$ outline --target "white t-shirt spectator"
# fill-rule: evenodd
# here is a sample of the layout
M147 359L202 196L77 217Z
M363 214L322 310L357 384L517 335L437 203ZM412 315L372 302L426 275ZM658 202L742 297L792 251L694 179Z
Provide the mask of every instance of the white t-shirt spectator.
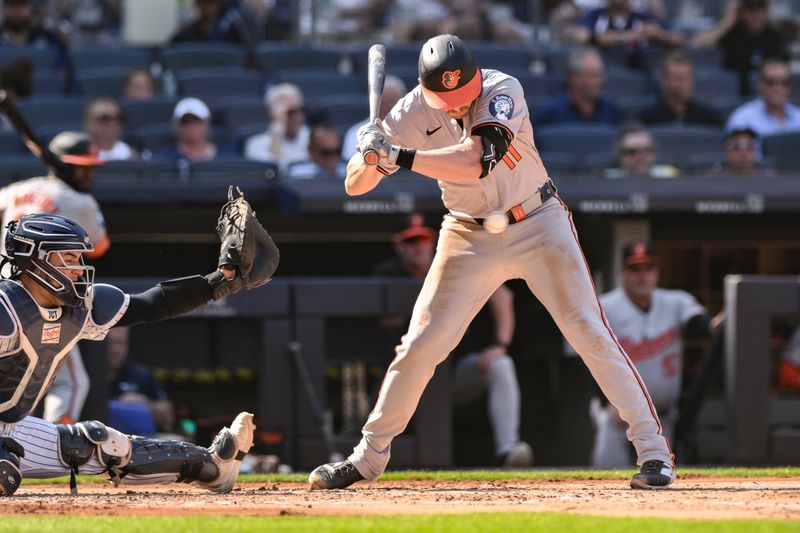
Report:
M245 144L244 154L247 159L267 162L276 163L281 170L285 171L290 163L300 161L304 161L309 159L308 147L310 138L310 129L306 126L302 126L294 139L285 139L282 148L282 157L277 161L270 151L271 140L271 133L267 132L250 137Z

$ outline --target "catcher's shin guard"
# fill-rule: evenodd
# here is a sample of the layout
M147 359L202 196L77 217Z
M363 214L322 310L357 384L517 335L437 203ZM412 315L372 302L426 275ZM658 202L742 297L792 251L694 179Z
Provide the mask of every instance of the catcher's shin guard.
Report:
M12 438L8 437L0 437L0 496L9 496L13 495L21 483L22 477L20 470L20 457L24 457L24 450L22 446Z
M195 481L204 482L210 482L218 478L219 470L212 457L212 453L207 449L191 443L162 439L131 436L132 453L129 461L125 467L121 469L120 477L124 477L130 474L140 476L169 474L173 473L177 475L177 482L191 483Z
M214 492L225 493L231 491L238 477L242 460L254 443L253 437L254 433L253 414L245 412L238 415L229 428L225 427L217 435L209 448L215 463L219 469L219 474L216 479L210 482L199 480L199 484Z
M119 483L118 470L127 464L131 454L131 444L128 436L112 428L109 428L99 421L85 421L74 424L60 424L56 426L59 434L59 457L62 464L70 468L70 488L73 495L77 494L76 476L79 471L79 467L87 463L95 454L101 465L105 467L114 482Z

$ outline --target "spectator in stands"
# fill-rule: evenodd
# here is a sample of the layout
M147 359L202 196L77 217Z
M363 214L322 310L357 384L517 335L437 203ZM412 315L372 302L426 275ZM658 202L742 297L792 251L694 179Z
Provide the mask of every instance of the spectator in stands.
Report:
M656 164L656 157L657 149L655 141L647 129L637 123L633 123L622 128L618 138L617 147L617 167L605 170L602 175L606 178L643 177L658 178L675 178L679 173L678 169L670 165Z
M693 67L690 57L681 51L674 51L667 54L661 62L659 83L661 91L660 100L652 106L641 111L638 119L645 124L681 123L688 124L696 124L722 127L723 123L722 118L718 112L712 108L693 100L692 95L694 86Z
M659 20L649 13L631 10L630 0L608 0L607 6L591 10L582 17L581 24L585 29L583 33L579 33L575 36L580 44L591 43L605 49L619 49L624 51L627 66L631 68L647 68L644 52L652 46L681 46L684 39L680 32L670 30L665 22Z
M129 361L129 327L120 327L111 329L106 337L109 413L109 423L114 422L116 427L124 427L120 431L132 431L138 434L150 434L158 432L164 433L173 431L175 416L173 405L149 368ZM147 431L141 429L152 429Z
M396 76L390 75L386 75L385 80L384 87L381 99L381 103L378 115L382 120L400 99L406 94L407 90L404 82ZM342 155L346 161L356 153L357 133L358 129L369 121L367 117L365 119L349 128L344 137L344 142Z
M50 3L54 4L50 14L59 21L59 25L66 34L71 45L95 43L113 44L118 39L121 16L121 0L75 0L67 1L60 0Z
M346 162L342 157L342 136L334 127L327 125L316 125L311 131L308 149L310 160L292 163L288 168L288 178L293 179L325 179L344 180L347 171Z
M218 148L211 140L211 113L207 105L199 99L192 97L181 99L175 106L173 114L173 125L176 131L177 143L173 148L159 150L159 155L190 162L200 162L214 160L218 154Z
M122 115L120 107L116 100L110 97L98 97L89 102L84 111L84 129L98 149L98 156L102 161L119 160L126 160L134 158L138 155L128 144L121 140L122 126Z
M0 87L8 93L14 99L31 97L33 90L33 63L26 57L21 57L0 68ZM14 127L4 113L0 112L0 131L13 131Z
M711 47L716 46L722 49L724 54L724 68L738 72L740 77L740 95L751 95L750 82L750 73L759 67L763 61L770 58L788 59L784 37L770 24L768 17L768 0L728 0L723 17L716 26L697 34L693 39L692 44L701 47Z
M737 108L728 119L726 129L730 131L736 129L749 128L755 131L760 138L773 134L800 130L800 108L789 103L791 79L789 66L786 62L776 59L767 59L761 65L757 82L758 90L760 97Z
M502 284L474 319L467 334L456 352L453 393L453 401L457 404L469 402L488 392L488 407L496 452L495 463L507 467L529 466L533 460L533 451L527 443L519 439L520 409L520 397L518 381L513 360L507 353L514 334L515 320L512 291ZM409 277L421 279L426 276L432 262L435 243L435 232L422 224L421 216L415 215L409 227L394 236L394 244L396 256L377 265L373 271L373 275ZM396 319L394 323L384 321L384 326L393 326L392 330L398 332L394 340L399 342L400 332L399 328L408 324L408 318L389 317Z
M219 41L237 43L250 47L251 41L246 22L243 18L237 2L233 0L195 0L196 18L181 28L172 39L172 43L198 41Z
M662 425L664 434L668 439L673 440L673 427L678 417L684 355L683 342L684 335L694 338L708 337L711 331L711 320L705 309L688 292L658 288L659 262L651 243L634 242L624 246L622 264L622 286L602 295L600 300L608 322L647 388ZM632 466L631 454L633 450L625 434L627 425L619 416L618 411L603 398L595 397L590 404L590 413L596 428L592 457L592 467L611 468Z
M268 130L264 133L249 137L245 144L244 154L247 159L276 163L282 171L285 171L290 163L309 159L308 147L310 139L310 130L305 124L305 112L303 94L295 84L284 83L270 87L265 96L265 104L270 122Z
M129 100L139 100L139 101L152 99L156 93L156 84L154 78L147 69L135 68L128 73L123 83L122 98Z
M622 119L622 113L616 104L602 94L606 77L603 59L597 51L591 48L578 48L568 54L566 60L567 92L543 104L538 109L534 109L533 120L534 127L557 123L585 123L619 125Z
M709 174L742 177L760 177L774 175L774 170L769 166L758 160L758 136L755 131L749 128L734 129L727 133L723 143L724 161L720 164L714 166Z
M3 18L0 27L0 45L30 46L36 48L50 48L56 55L56 68L66 76L68 72L69 63L66 46L60 35L44 27L35 20L31 0L4 0L2 7Z
M558 40L573 43L586 43L590 34L588 29L578 23L586 13L592 10L606 7L606 0L563 0L551 9L549 21L554 37ZM663 0L630 0L630 7L632 11L649 13L659 20L666 20L667 13Z

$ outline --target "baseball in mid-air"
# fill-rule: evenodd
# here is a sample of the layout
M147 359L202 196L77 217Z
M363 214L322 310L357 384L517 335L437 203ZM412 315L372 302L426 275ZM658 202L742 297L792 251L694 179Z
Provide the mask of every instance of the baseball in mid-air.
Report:
M502 212L496 211L488 215L483 222L483 226L489 233L496 234L504 232L508 225L508 218L506 214Z

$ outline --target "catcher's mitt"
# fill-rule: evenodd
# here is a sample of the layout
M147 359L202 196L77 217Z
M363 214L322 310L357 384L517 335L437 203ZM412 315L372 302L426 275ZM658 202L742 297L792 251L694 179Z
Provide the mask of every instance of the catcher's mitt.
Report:
M220 254L218 266L235 270L238 280L244 288L255 288L269 281L277 268L279 260L279 251L272 239L256 217L250 205L245 199L241 190L237 187L238 197L234 199L234 187L230 186L228 193L228 202L222 207L217 226L217 232L221 241Z

